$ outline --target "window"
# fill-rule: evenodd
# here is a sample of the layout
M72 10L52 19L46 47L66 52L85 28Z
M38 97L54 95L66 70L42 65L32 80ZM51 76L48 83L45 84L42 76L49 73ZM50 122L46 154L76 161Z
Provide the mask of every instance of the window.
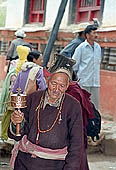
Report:
M32 48L38 50L38 43L30 43L32 46Z
M0 54L2 55L6 55L7 54L8 46L8 42L4 41L0 41Z
M107 70L116 71L116 48L112 47L105 47L103 48L102 49L102 57L101 64L101 68Z
M44 0L31 0L30 9L30 20L29 18L30 22L37 22L42 23L44 18L44 14L45 4Z
M92 21L94 17L95 18L99 18L100 8L100 0L78 0L77 3L77 10L76 19L76 23L81 22L85 22Z

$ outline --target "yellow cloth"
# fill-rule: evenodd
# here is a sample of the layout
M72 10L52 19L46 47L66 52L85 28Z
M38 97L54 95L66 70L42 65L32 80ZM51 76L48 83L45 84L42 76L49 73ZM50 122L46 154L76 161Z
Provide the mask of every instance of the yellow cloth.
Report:
M29 53L30 49L29 48L25 46L20 45L16 47L18 48L16 49L19 59L17 62L16 67L16 76L21 70L21 68L24 62L27 61L27 57Z

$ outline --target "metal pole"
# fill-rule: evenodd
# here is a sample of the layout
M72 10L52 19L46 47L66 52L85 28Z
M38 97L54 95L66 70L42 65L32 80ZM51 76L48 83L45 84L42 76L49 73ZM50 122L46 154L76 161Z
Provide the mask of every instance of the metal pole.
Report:
M68 0L62 0L60 5L59 8L56 19L51 32L49 37L48 42L45 49L43 56L43 66L46 67L48 63L52 49L55 41L57 37L58 32L60 24L62 20L65 10Z

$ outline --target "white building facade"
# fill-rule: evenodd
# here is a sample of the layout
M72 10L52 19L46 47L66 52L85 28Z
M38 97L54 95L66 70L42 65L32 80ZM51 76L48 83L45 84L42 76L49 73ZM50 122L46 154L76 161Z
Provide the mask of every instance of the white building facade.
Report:
M26 24L31 24L35 23L43 27L52 27L56 18L61 1L62 0L40 0L37 2L38 1L36 0L22 0L18 1L14 0L7 0L7 9L6 22L5 27L8 28L20 28L24 26ZM77 21L78 19L77 15L78 13L77 11L81 11L82 7L84 7L83 9L84 12L79 13L79 15L81 23L86 22L88 22L88 16L86 15L89 15L86 10L89 9L87 5L91 5L87 0L83 0L84 3L88 3L88 4L86 5L85 4L81 4L82 6L78 9L78 0L69 0L67 3L67 4L63 18L61 23L60 28L66 28L72 24L73 24L73 26L77 25L79 22ZM101 7L98 12L95 12L90 15L96 18L97 14L99 12L100 13L100 17L97 19L100 20L102 27L111 27L111 26L115 27L116 25L116 18L113 16L116 16L116 0L90 0L93 4L98 3L98 6L95 7L91 10L99 9L99 3ZM39 12L37 12L37 4L38 3L41 2L41 5L44 4L44 9L39 9L39 5L38 8L40 12L41 13L43 10L43 16L40 14L38 14ZM36 9L34 9L37 14L37 16L31 15L31 10L33 13L34 3L36 7ZM37 17L39 16L41 21L36 21L36 17ZM90 18L89 22L91 22L92 18ZM44 18L41 19L41 16ZM72 7L72 11L71 9Z

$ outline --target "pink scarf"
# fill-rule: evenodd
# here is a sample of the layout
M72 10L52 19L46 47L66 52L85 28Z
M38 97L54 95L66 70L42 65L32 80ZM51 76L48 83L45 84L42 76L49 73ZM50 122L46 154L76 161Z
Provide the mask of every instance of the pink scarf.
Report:
M12 154L10 162L11 167L14 168L14 163L19 150L23 152L29 153L32 154L33 159L34 158L39 157L45 159L61 160L65 160L65 158L67 154L67 147L65 147L61 149L55 149L55 150L47 148L44 148L32 143L28 140L26 135L24 135L22 139L14 145L14 147L12 151Z

